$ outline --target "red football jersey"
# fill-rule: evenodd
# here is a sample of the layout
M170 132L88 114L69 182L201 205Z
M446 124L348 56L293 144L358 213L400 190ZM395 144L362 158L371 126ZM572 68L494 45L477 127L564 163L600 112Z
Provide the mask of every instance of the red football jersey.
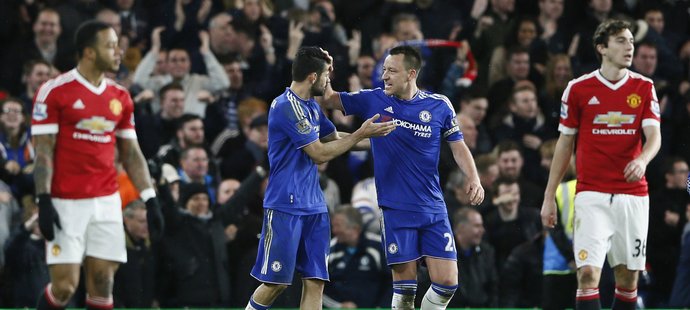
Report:
M607 193L643 196L648 194L647 180L643 177L640 181L629 183L624 179L624 167L640 154L642 149L642 128L646 126L660 126L660 113L658 101L652 80L630 71L620 80L614 83L606 80L598 70L570 81L562 96L561 115L559 131L565 134L578 134L576 155L577 175L577 191L595 191Z
M118 190L115 162L115 137L130 139L136 139L133 114L134 107L128 91L111 80L105 78L98 87L91 84L74 69L42 84L34 99L34 106L32 114L32 135L55 134L56 138L54 157L54 170L51 188L51 196L66 199L78 199L98 197L113 194Z

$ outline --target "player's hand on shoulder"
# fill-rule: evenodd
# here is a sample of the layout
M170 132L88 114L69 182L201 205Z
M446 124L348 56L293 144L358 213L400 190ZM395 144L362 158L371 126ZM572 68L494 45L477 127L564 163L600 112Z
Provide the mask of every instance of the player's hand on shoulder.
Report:
M364 138L383 136L387 135L394 130L395 130L396 126L393 121L383 122L376 123L376 120L378 120L380 116L379 114L375 114L375 115L365 121L357 131Z
M627 182L636 182L640 180L645 175L646 169L646 165L642 159L636 158L627 164L624 170L624 176Z
M541 210L540 215L541 215L542 225L546 228L554 228L556 223L557 218L556 205L554 199L549 199L545 197Z

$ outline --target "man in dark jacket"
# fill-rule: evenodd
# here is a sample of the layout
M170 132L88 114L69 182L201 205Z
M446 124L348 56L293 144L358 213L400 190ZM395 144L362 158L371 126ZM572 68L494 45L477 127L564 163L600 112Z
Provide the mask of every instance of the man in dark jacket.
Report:
M257 192L261 182L268 175L264 167L257 167L253 173L244 181L234 195L224 204L212 210L207 190L203 184L195 183L182 184L180 191L179 208L165 192L163 196L165 201L163 209L166 222L166 234L161 245L159 276L157 280L161 307L228 307L231 302L230 267L226 245L227 239L225 229L230 223L238 225L242 218L239 214L242 210L236 206L242 206L249 196Z
M228 307L230 302L230 283L228 267L228 258L225 245L224 217L221 209L216 216L210 209L210 199L206 188L203 184L195 183L188 183L181 186L181 196L179 201L183 210L174 205L166 204L163 209L166 222L166 232L160 253L161 259L161 268L158 279L161 306L178 308L183 307Z
M128 204L123 212L123 219L125 227L127 255L128 261L120 266L115 276L115 283L113 288L113 292L115 307L120 308L149 308L153 306L155 290L155 275L156 267L154 253L149 235L146 217L146 205L140 200L134 200Z
M5 269L6 273L1 281L6 279L11 291L11 302L5 306L20 308L26 307L33 308L37 300L43 289L50 281L48 266L45 261L45 241L42 236L38 227L38 210L35 209L32 216L16 229L7 242L5 251L6 261Z
M501 281L499 303L499 307L520 308L537 308L541 306L542 302L542 285L543 277L542 273L543 263L543 255L544 241L543 234L539 234L530 240L516 247L511 253L507 259L501 273Z
M455 212L453 220L456 245L458 250L458 259L459 277L461 285L459 286L460 294L456 294L448 306L453 308L478 307L482 308L497 307L498 303L498 273L495 265L494 250L492 246L482 240L484 233L484 228L481 214L472 208L464 207Z
M688 172L688 164L680 157L669 157L664 166L664 172L665 182L664 187L650 193L649 223L648 248L646 252L648 263L651 267L652 283L650 289L650 295L644 304L650 307L658 307L666 305L668 301L676 273L680 251L679 245L685 224L687 220L685 216L686 206L690 203L690 199L685 190L685 183Z
M332 219L332 230L335 237L331 241L331 245L328 266L329 266L330 282L326 283L324 290L323 305L329 308L365 308L388 307L392 296L390 270L386 264L385 257L381 245L381 236L373 233L363 232L362 217L358 210L348 205L335 210Z

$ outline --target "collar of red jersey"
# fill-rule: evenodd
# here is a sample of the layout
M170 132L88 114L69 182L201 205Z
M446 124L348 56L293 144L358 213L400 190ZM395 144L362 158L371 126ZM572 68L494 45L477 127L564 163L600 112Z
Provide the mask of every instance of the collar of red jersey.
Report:
M75 75L76 80L81 84L92 92L97 95L100 95L105 91L107 83L107 78L104 77L101 82L99 86L97 87L92 84L84 77L80 74L76 68L71 71L71 72L74 77Z

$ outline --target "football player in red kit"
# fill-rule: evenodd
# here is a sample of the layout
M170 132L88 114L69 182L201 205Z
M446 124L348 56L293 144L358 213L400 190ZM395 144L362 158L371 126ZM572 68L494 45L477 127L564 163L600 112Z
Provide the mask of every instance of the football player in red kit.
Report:
M659 105L652 80L626 69L631 65L634 49L634 38L627 23L619 20L607 20L598 26L594 36L594 46L601 61L600 69L572 80L563 93L559 128L560 134L554 155L541 213L544 227L554 227L556 220L555 192L566 170L577 140L577 184L575 201L574 234L574 251L577 268L578 287L576 299L576 309L601 309L598 286L601 272L605 257L614 269L616 285L613 309L636 309L638 271L644 269L649 212L649 202L647 182L645 178L646 165L657 155L661 142ZM642 134L646 140L642 143Z
M46 240L46 252L51 281L39 299L36 309L63 309L78 286L81 264L84 264L87 296L86 301L87 309L109 309L113 308L112 291L114 274L120 264L127 260L120 199L116 180L115 153L117 148L119 158L147 206L150 234L162 234L163 221L145 160L138 145L134 128L133 103L127 90L106 77L103 73L116 71L120 64L122 54L115 31L109 25L91 20L81 25L74 38L79 60L77 67L43 84L35 96L31 127L36 153L34 176L39 208L39 227Z

